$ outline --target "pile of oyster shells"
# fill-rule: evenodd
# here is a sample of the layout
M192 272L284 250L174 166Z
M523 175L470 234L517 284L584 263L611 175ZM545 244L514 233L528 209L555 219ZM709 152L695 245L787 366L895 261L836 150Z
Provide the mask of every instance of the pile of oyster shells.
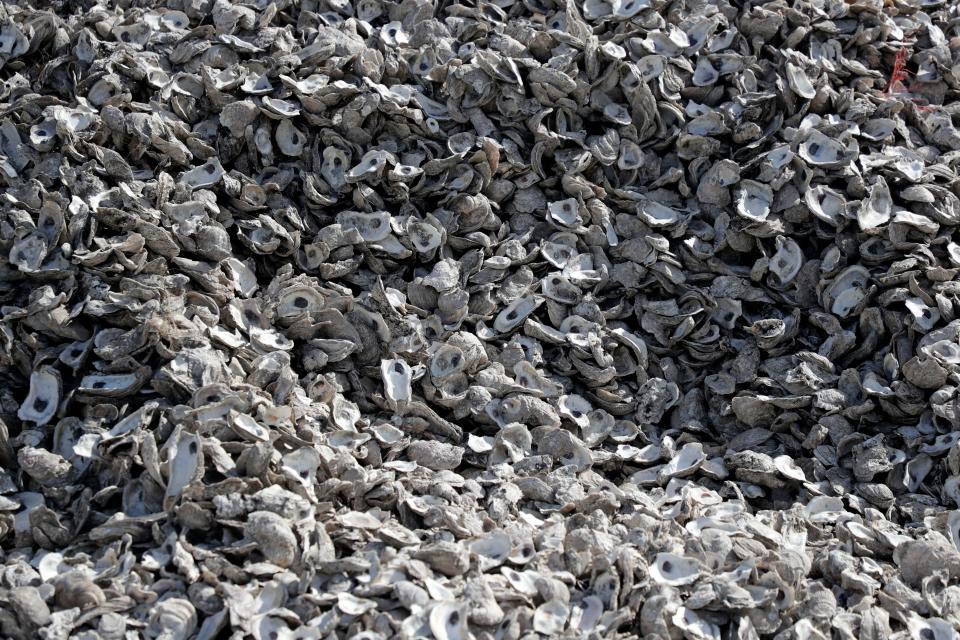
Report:
M377 639L504 640L563 637L680 640L954 639L960 629L960 241L960 4L943 0L124 0L15 0L0 4L0 634L18 639Z

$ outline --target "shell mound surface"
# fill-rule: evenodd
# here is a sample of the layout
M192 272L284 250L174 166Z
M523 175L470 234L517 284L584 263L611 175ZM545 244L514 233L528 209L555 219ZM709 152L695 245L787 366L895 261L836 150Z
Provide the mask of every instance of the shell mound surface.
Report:
M629 0L52 0L13 0L0 5L0 637L17 639L494 640L573 638L685 640L953 639L960 629L960 179L960 4L938 0L775 0L768 2Z

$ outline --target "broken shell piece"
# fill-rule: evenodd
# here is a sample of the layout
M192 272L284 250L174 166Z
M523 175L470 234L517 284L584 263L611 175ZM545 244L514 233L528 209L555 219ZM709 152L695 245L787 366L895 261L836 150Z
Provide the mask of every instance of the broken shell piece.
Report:
M477 539L470 543L471 552L475 553L480 558L481 568L485 571L503 564L511 554L513 546L510 536L500 530L495 530L482 537Z
M564 630L570 613L568 607L562 602L558 600L550 600L537 607L533 615L533 624L534 630L549 637L555 637L561 634Z
M804 197L806 203L810 210L816 217L833 226L839 226L846 214L846 200L838 191L822 185L806 189Z
M645 201L640 208L638 214L645 223L652 227L665 227L674 225L679 222L682 218L681 214L677 211L660 203L652 201Z
M338 214L337 221L346 229L356 229L360 234L365 242L378 242L384 240L391 233L390 214L386 212L365 213L353 211Z
M611 0L610 5L610 10L612 14L618 18L626 19L631 18L644 9L650 6L648 0Z
M214 158L195 168L185 172L180 176L179 181L183 184L193 189L199 189L208 188L220 182L225 172L222 166L218 160Z
M546 298L568 305L574 305L578 303L582 296L581 290L570 282L567 278L558 273L551 273L544 277L541 283L541 291Z
M77 395L82 398L103 397L118 398L133 394L145 383L150 372L149 368L142 368L133 373L105 375L92 375L82 378L76 390Z
M32 146L39 151L50 151L53 147L57 138L56 121L48 120L30 127L30 141Z
M799 147L798 153L804 161L813 166L829 168L838 166L848 161L847 149L839 142L816 130L812 130L806 137Z
M703 463L706 459L706 454L704 454L702 444L698 443L688 443L681 448L671 459L668 463L661 468L659 472L662 479L688 476L696 471Z
M753 180L742 180L736 190L736 207L739 215L752 221L761 222L765 221L770 212L773 201L773 190L767 185Z
M547 219L563 227L575 227L583 223L579 213L579 206L577 200L573 198L569 198L564 200L550 203L547 208L548 212Z
M870 189L869 197L865 199L857 213L857 217L861 228L865 230L876 228L889 222L892 214L892 201L890 192L886 183L882 178L878 178L876 183Z
M407 231L408 237L417 251L421 253L429 253L438 248L441 244L443 236L441 231L429 223L410 218L407 224Z
M305 135L297 129L289 119L285 119L280 122L275 133L277 145L281 152L287 156L300 156L303 152L307 140Z
M412 370L405 361L398 359L381 361L381 373L384 384L384 391L387 397L398 407L411 400L412 396Z
M702 87L712 85L720 79L720 74L712 65L708 56L700 55L692 79L694 86Z
M430 371L432 376L439 378L446 377L458 373L463 370L466 364L466 360L462 351L458 348L448 344L443 344L434 351L430 364Z
M467 640L467 633L466 616L462 606L451 602L442 602L434 605L429 614L429 626L433 636L439 640Z
M298 556L299 547L296 538L289 525L281 515L267 511L256 511L248 514L244 530L244 535L251 540L256 543L258 549L268 561L281 567L288 567L294 564Z
M800 482L806 482L806 477L802 469L799 468L791 457L784 455L774 457L773 461L778 471L784 476L792 480Z
M372 150L363 155L359 163L350 169L345 173L345 177L348 182L356 182L364 179L373 178L379 175L386 169L389 159L389 154L383 151L377 150Z
M797 95L808 100L812 100L816 95L816 90L809 78L803 69L787 61L785 66L787 79L790 87Z
M20 406L17 415L21 420L33 422L38 426L43 426L50 422L57 410L60 402L61 390L61 379L56 370L50 367L43 367L31 373L29 393Z
M846 318L866 299L868 283L870 279L870 273L863 267L856 265L847 268L835 277L828 287L824 289L823 295L824 305L833 313L841 318Z
M657 583L675 587L690 584L699 578L700 572L696 561L669 553L662 552L657 554L654 562L649 568L650 576Z
M178 498L188 484L197 479L202 471L203 461L201 441L198 435L185 432L181 432L178 438L170 449L169 453L170 459L168 463L169 471L166 488L165 499L169 501Z
M590 422L589 413L594 409L587 400L580 396L575 394L560 396L558 400L558 408L561 416L568 418L582 428L588 427Z
M572 259L578 255L576 247L576 237L570 238L562 235L560 236L554 235L551 241L545 241L541 246L542 255L555 267L562 270Z
M543 298L531 294L527 294L518 298L511 303L500 312L494 322L493 328L500 333L505 333L522 324L526 318L538 308L543 303Z
M167 638L190 638L196 629L198 621L196 610L189 600L183 598L169 597L156 603L151 609L148 624L144 632L148 638L161 640Z
M778 235L776 239L777 251L770 261L770 270L776 277L779 285L787 285L795 279L804 263L804 256L800 247L793 239Z

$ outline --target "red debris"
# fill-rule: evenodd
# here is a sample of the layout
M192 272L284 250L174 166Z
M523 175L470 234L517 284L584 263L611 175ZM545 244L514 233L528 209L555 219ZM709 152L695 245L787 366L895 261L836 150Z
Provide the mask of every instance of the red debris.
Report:
M901 47L896 54L893 68L885 91L885 95L908 93L912 93L912 85L909 89L905 83L909 79L912 74L906 67L906 63L908 55L906 47ZM936 105L930 105L920 104L917 98L910 97L909 99L914 105L918 111L925 112L932 112L940 109Z
M903 83L908 79L909 73L906 69L907 52L906 48L901 48L897 51L893 69L885 91L887 95L891 94L895 89L897 93L905 92L906 88Z

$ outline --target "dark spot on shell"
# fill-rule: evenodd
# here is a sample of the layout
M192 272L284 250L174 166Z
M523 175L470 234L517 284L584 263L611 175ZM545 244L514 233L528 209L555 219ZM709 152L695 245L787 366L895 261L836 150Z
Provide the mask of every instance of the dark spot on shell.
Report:
M309 305L309 301L304 297L300 296L295 298L293 302L294 306L301 309L305 308Z
M393 368L394 372L399 373L403 373L403 367L400 362L395 362L393 366Z
M212 165L209 164L204 167L205 172L209 175L213 175L217 169Z
M456 625L458 624L460 620L460 616L459 612L455 611L450 614L449 619L449 623L452 625Z
M662 570L667 573L673 572L672 571L673 567L672 562L668 561L664 561L662 564Z
M221 400L221 396L218 394L211 394L207 399L208 402L218 402Z
M48 400L43 398L36 398L33 404L34 411L39 412L43 412L50 404Z
M516 311L515 310L511 310L506 316L507 321L508 320L512 320L516 319L517 315Z
M188 449L191 454L196 454L198 450L198 446L196 442L194 441L193 441L188 444Z
M101 389L106 387L106 382L105 382L101 380L97 380L99 381L95 381L92 385L92 388L97 389Z
M307 470L302 470L299 475L300 475L301 478L307 479L309 476L309 471Z

